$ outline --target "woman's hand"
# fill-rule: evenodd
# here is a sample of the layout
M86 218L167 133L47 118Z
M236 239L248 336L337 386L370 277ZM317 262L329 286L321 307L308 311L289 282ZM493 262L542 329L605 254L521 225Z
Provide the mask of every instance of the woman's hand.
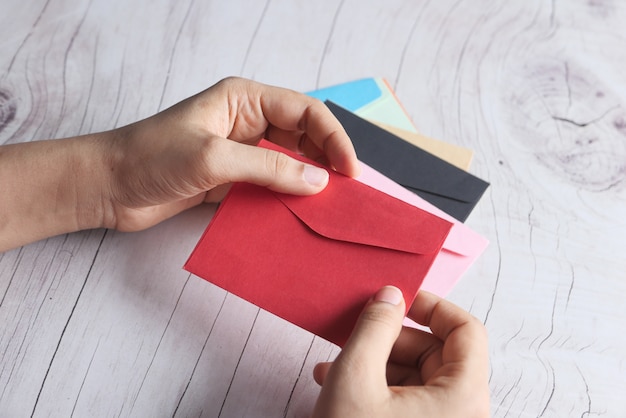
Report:
M291 150L298 150L313 159L328 164L338 171L349 176L358 176L359 166L351 142L340 124L324 104L303 94L242 79L230 78L152 117L118 130L111 144L111 205L105 217L106 226L127 231L143 229L203 201L217 201L223 198L230 183L240 181L254 183L278 191L292 194L307 195L321 191L328 183L328 173L323 169L294 160L281 153L253 146L263 137Z
M238 78L230 78L147 119L111 131L64 139L29 142L0 147L0 189L4 194L0 202L0 251L59 234L100 227L131 231L144 229L204 201L218 201L224 196L231 182L243 181L265 186L280 192L304 195L317 193L327 185L328 173L323 169L294 160L284 154L254 146L263 137L291 150L296 150L348 176L357 176L360 169L350 140L340 124L322 102L299 93Z
M365 308L350 338L334 363L320 363L314 369L314 378L323 386L312 417L340 417L488 417L489 411L487 335L484 326L476 318L449 302L429 293L419 292L408 314L411 319L431 329L432 333L402 326L405 309L401 292L396 287L385 287L379 291Z

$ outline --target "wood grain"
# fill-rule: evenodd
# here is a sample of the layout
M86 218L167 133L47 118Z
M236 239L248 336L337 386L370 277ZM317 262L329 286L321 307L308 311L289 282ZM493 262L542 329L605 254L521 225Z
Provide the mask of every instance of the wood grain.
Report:
M388 80L423 134L476 150L471 171L492 184L467 224L490 239L491 245L449 297L485 322L490 334L492 414L497 417L578 416L622 416L626 406L626 335L621 331L626 324L626 257L624 253L626 184L626 4L617 0L531 1L524 2L387 0L259 1L210 2L195 1L8 0L0 15L0 144L67 136L114 128L148 116L232 74L304 91L364 77L381 76ZM0 416L274 416L307 417L319 391L311 376L314 363L334 358L339 349L187 273L180 268L216 209L210 205L191 211L136 235L98 230L50 238L0 255Z

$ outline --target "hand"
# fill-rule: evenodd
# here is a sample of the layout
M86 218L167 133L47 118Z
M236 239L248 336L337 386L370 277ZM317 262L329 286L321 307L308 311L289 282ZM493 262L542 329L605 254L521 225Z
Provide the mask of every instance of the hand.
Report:
M411 319L431 329L432 333L401 326L405 311L404 298L396 287L385 287L379 291L364 309L350 338L334 363L319 363L314 370L315 380L323 386L312 417L489 417L488 363L486 331L482 323L458 307L430 293L419 292L408 314Z
M328 183L328 173L320 168L294 160L281 153L251 146L256 144L263 137L291 150L299 150L312 159L328 164L338 171L349 176L357 176L360 169L350 140L340 124L324 104L305 95L288 90L264 85L243 79L229 78L157 115L116 131L110 148L112 179L110 209L105 215L106 226L126 231L143 229L203 201L218 201L224 196L231 182L242 181L258 184L285 193L307 195L321 191Z
M218 201L224 196L231 182L243 181L258 184L280 192L305 195L320 192L328 183L328 171L295 160L281 153L253 146L263 137L291 150L296 150L348 176L357 176L360 168L350 140L340 124L323 103L306 95L241 79L230 78L143 121L110 131L70 138L19 143L0 147L0 190L4 191L0 204L0 252L12 248L55 235L86 229L103 227L129 231L144 229L204 201Z

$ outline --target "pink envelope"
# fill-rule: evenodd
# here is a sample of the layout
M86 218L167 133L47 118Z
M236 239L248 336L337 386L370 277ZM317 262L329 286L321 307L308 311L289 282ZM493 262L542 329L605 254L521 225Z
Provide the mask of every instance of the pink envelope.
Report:
M484 251L488 245L489 241L465 225L406 189L372 168L361 162L362 168L362 174L356 179L363 183L415 206L453 223L452 229L444 242L442 249L423 281L421 288L442 297L447 295L473 263Z

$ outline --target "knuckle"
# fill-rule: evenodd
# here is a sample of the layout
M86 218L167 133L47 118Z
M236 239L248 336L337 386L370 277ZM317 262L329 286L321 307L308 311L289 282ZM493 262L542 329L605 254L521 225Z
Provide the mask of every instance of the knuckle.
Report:
M244 79L234 76L229 76L222 79L218 82L218 85L226 87L232 87L233 85L237 85L243 83Z
M488 338L488 334L486 326L477 318L475 316L471 316L471 318L468 322L468 324L476 335L481 337L481 338L486 340Z
M365 310L361 315L361 319L363 322L370 323L386 325L392 325L396 322L396 317L395 312L389 309L384 309L387 307L377 306Z
M266 154L266 165L268 172L272 175L280 175L286 172L289 168L290 160L288 156L282 153L274 151L268 151Z
M228 144L226 142L214 137L209 137L202 141L200 145L200 149L197 155L200 156L199 160L201 165L197 171L203 173L207 177L207 181L212 184L221 182L229 167L225 167L225 163L228 159L225 158L225 153L229 152L226 148Z
M212 137L208 137L198 143L200 143L200 150L199 154L208 166L212 166L215 161L220 159L223 152L223 148L221 142L217 139Z

